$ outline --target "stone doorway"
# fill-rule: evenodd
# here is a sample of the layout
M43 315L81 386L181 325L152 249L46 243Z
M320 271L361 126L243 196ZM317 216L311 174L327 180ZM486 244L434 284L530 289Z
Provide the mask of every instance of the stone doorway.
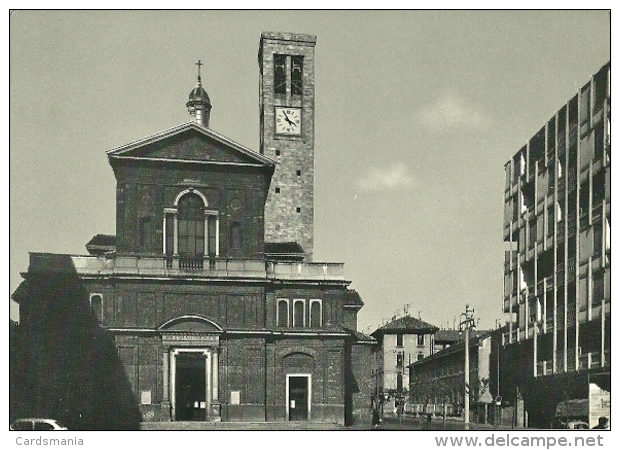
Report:
M293 374L291 375L287 375L287 415L289 421L302 421L310 419L311 401L311 390L310 385L311 376L304 374Z
M176 357L175 392L175 420L180 421L206 421L207 385L206 360L203 354L192 352L181 352Z

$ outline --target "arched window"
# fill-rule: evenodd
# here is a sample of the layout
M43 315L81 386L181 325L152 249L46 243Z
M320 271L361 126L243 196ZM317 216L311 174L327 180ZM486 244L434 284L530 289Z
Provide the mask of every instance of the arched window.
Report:
M167 257L167 268L177 268L173 263L178 255L179 269L202 269L204 256L210 256L210 267L215 265L214 257L219 255L219 220L217 211L207 209L208 204L206 198L198 191L191 188L182 192L178 195L173 208L164 208L164 224L163 252Z
M181 257L202 257L205 253L205 245L204 206L201 198L196 193L188 193L179 199L178 210L178 252Z
M311 299L310 314L310 326L314 328L322 327L322 303L320 299Z
M293 327L305 327L305 300L294 300L293 309Z
M288 317L289 312L288 299L278 299L278 306L277 315L278 313L277 322L279 327L289 327L289 315Z
M91 294L90 299L90 308L92 313L99 324L101 324L103 317L103 305L102 296L99 294Z

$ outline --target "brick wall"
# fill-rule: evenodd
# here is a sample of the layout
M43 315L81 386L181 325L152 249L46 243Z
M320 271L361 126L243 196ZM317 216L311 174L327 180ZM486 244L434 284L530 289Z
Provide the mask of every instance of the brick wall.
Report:
M175 198L184 190L191 187L200 192L208 199L208 209L219 211L219 239L220 256L235 257L255 257L263 253L264 245L264 225L263 208L270 178L260 168L239 168L235 169L212 166L185 164L171 165L134 162L127 164L116 163L115 172L117 180L117 252L123 253L163 254L163 231L164 207L174 207ZM241 226L242 245L241 249L231 249L230 236L230 226L233 222L239 222Z

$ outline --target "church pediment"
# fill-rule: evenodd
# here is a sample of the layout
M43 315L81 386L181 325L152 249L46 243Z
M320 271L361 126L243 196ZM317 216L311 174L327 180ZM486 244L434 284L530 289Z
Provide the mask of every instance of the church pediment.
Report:
M274 166L275 162L268 158L228 139L201 125L191 122L156 134L130 144L109 151L108 155L111 160L120 159L143 160L169 162L181 162L226 165Z
M170 333L201 334L205 333L212 334L218 334L222 333L222 328L218 326L215 322L200 316L181 316L166 322L159 327L159 331L165 333Z

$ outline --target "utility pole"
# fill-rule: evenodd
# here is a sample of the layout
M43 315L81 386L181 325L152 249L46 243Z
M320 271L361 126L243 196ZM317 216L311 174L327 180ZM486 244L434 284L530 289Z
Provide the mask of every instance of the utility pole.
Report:
M476 322L473 317L474 309L469 309L469 304L466 304L466 309L464 313L461 313L460 330L465 332L465 351L464 374L465 389L464 398L464 429L469 429L469 398L470 394L469 373L469 330L475 330L476 326Z

